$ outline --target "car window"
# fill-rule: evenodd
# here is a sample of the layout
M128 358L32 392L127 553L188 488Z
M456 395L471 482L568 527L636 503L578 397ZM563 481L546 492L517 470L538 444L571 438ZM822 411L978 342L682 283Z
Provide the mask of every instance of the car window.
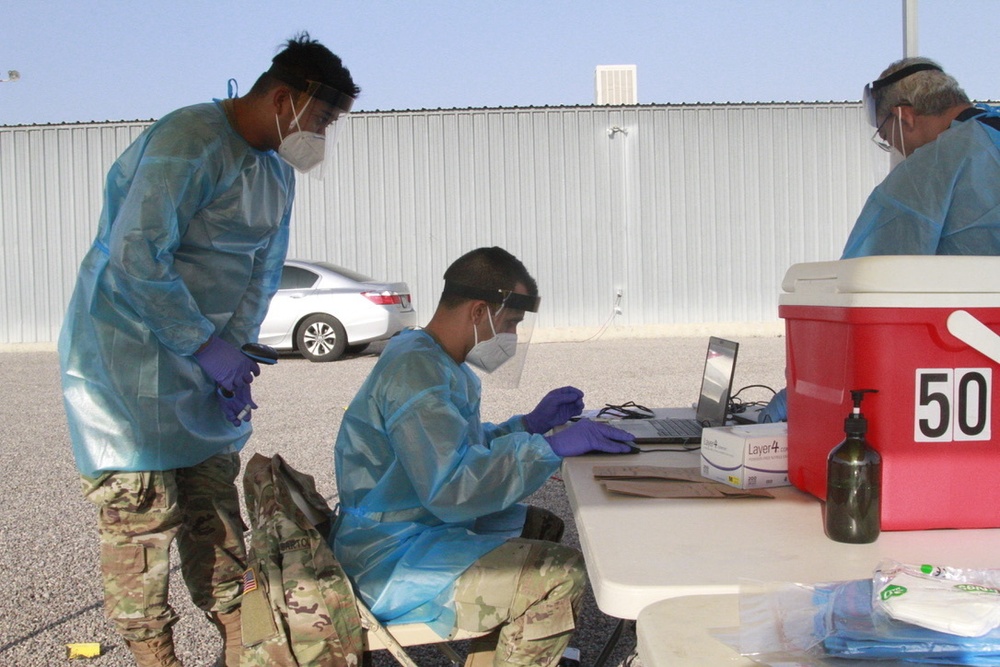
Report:
M317 281L320 276L308 270L302 268L290 266L285 266L283 269L279 289L306 289L312 287Z
M316 265L339 274L351 280L358 282L374 282L374 279L364 274L340 266L325 262L315 262Z

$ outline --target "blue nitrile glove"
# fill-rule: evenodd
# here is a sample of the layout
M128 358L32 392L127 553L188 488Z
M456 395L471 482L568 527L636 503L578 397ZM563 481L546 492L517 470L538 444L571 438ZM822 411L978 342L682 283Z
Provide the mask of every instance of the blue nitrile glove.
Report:
M234 426L240 426L241 422L248 422L251 418L251 411L258 408L257 404L252 400L251 393L251 389L249 385L239 386L234 392L229 392L220 388L218 393L222 411L226 419L231 422Z
M634 435L611 426L607 424L584 419L569 426L552 435L545 438L555 453L562 457L578 456L593 451L613 453L626 453L632 451L632 447L628 444L634 440Z
M253 377L259 375L260 371L258 363L246 355L234 346L216 336L212 336L209 340L199 351L195 352L194 357L208 375L226 390L233 391L238 387L248 385L253 381Z
M536 408L522 418L526 431L533 434L545 433L555 427L566 423L570 418L581 414L584 406L582 390L569 386L565 386L551 391L540 401Z
M758 422L761 423L787 421L787 389L783 388L774 395L768 405L758 413Z

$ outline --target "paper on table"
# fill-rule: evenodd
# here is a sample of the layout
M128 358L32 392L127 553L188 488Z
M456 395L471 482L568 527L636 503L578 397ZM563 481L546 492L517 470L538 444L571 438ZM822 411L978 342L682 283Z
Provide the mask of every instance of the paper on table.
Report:
M689 468L650 466L594 466L593 471L594 477L599 480L608 491L628 495L658 498L744 498L748 497L763 498L774 498L771 493L763 489L739 489L703 478L698 468Z
M696 482L709 481L702 477L698 467L681 467L638 465L617 465L615 466L594 466L593 474L596 479L643 478L652 478L668 480Z

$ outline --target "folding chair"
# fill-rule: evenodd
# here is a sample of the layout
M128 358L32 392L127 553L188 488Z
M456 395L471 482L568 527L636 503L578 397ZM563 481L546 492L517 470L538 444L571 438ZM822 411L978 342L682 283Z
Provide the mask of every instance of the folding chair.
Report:
M477 638L489 633L464 631L460 630L454 636L446 639L441 637L428 625L420 623L386 626L380 623L359 600L358 607L365 631L363 638L366 652L387 649L399 663L405 667L418 667L403 647L434 644L443 655L455 665L461 665L463 661L456 651L450 646L450 642Z
M360 599L355 596L355 601L362 623L364 649L366 653L378 650L388 650L403 667L418 667L405 650L405 647L434 644L450 660L457 665L462 664L462 659L450 645L450 642L478 638L489 633L458 630L454 636L444 639L428 625L423 623L402 624L387 627L377 619ZM312 504L307 501L296 484L288 484L290 496L303 514L315 527L335 518L321 514Z

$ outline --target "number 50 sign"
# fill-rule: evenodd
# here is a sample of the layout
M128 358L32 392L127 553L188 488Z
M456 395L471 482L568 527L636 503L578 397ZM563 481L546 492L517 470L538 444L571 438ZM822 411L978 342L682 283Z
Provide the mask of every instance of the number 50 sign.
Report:
M914 441L919 442L979 441L991 439L991 420L992 374L990 368L916 369Z

